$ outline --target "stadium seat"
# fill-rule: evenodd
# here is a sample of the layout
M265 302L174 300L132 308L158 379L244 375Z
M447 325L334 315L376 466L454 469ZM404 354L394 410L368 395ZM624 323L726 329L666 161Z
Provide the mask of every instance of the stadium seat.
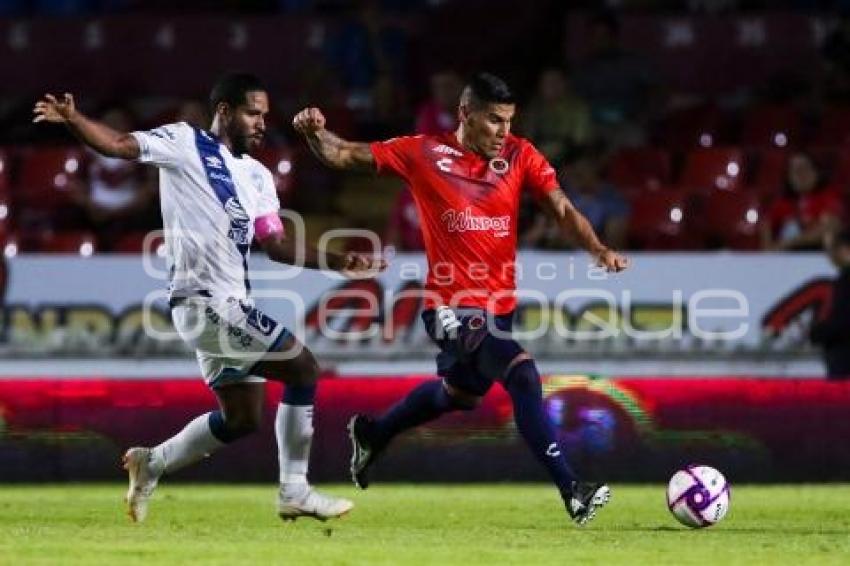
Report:
M801 116L795 107L787 105L767 105L751 109L744 115L740 142L745 145L760 147L787 147L799 145L801 129Z
M833 106L826 109L822 115L819 124L811 141L812 144L822 146L838 146L850 143L850 106Z
M687 155L683 171L678 184L684 187L706 191L714 189L727 190L736 190L743 186L746 164L744 153L739 147L724 147L722 148L702 148L691 150Z
M109 251L117 253L126 253L137 254L144 253L156 255L160 246L164 241L161 230L152 232L133 232L125 234L112 243Z
M66 232L48 232L42 235L38 240L37 245L38 249L32 249L28 246L25 251L32 251L54 253L79 254L86 257L92 255L96 250L96 239L93 233L86 231L70 231Z
M724 120L721 112L714 105L701 105L671 112L661 125L657 133L654 137L658 143L671 149L698 147L714 147L723 137L723 124Z
M278 147L276 148L263 148L255 154L255 158L262 163L271 171L280 201L282 206L286 207L290 202L292 197L291 192L294 185L294 153L289 147Z
M8 201L9 192L11 184L11 165L9 153L5 149L0 149L0 196L4 201Z
M833 153L834 158L830 183L839 187L846 193L850 187L850 148L846 148Z
M670 155L665 149L646 147L638 148L622 149L613 157L606 178L616 186L625 190L634 189L656 189L671 183L671 162Z
M69 201L71 187L81 173L83 162L83 151L75 147L52 147L50 148L32 148L23 151L21 155L20 170L14 196L16 205L38 208L57 208Z
M691 228L700 230L704 244L709 248L726 248L736 250L756 250L760 248L760 238L758 226L760 211L757 197L749 192L714 191L701 200L698 211L691 207L692 216L699 219L701 226L697 228L692 223Z
M775 148L766 148L758 151L756 172L752 184L753 190L764 200L769 200L782 192L786 179L788 162L790 155L789 151L785 149Z
M693 239L685 229L687 220L685 216L687 197L683 191L670 190L672 191L646 191L636 196L631 202L632 209L629 224L628 237L631 249L660 250L667 250L690 249L693 244Z

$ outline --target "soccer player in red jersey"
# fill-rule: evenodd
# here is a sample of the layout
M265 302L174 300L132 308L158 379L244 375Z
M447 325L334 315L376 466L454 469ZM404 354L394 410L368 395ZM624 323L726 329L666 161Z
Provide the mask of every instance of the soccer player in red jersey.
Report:
M488 73L477 73L463 91L459 107L459 128L451 134L401 137L370 144L345 141L325 128L325 119L319 109L309 107L296 115L292 124L305 138L313 153L326 164L339 169L371 171L399 176L410 185L420 217L429 266L422 317L429 335L442 350L437 357L438 374L443 380L423 383L378 419L356 414L348 424L353 446L351 470L355 483L364 490L368 485L368 469L396 435L452 411L474 409L496 380L506 389L512 400L516 427L536 457L547 469L561 494L570 517L580 525L587 523L610 497L608 485L580 480L566 461L544 409L540 376L533 359L510 335L515 299L515 263L520 192L526 189L554 214L563 230L592 255L608 271L617 272L627 268L628 259L602 245L587 220L574 207L560 189L554 169L530 142L509 133L515 112L515 98L505 81Z

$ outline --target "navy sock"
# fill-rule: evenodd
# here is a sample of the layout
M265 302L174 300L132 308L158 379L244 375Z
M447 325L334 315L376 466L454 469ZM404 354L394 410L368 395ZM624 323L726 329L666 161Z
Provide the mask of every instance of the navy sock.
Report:
M544 465L563 496L569 496L573 482L577 480L575 472L570 468L562 451L557 442L554 429L546 414L544 409L540 376L532 360L526 360L513 367L505 381L505 388L513 401L514 417L517 428L536 458Z
M285 385L282 400L283 404L291 405L308 406L314 404L317 387L315 383L310 385Z
M234 429L228 427L222 412L218 410L209 413L208 422L212 435L222 443L230 443L246 435L246 432Z
M402 432L430 421L445 413L456 409L441 380L432 380L421 384L413 390L404 398L392 407L375 421L373 431L374 436L373 440L380 447L385 446L393 437Z

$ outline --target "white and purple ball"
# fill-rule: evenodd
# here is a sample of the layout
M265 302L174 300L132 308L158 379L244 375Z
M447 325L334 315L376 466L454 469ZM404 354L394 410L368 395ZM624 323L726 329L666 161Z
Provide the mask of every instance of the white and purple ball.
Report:
M674 473L669 482L667 492L667 501L669 510L680 523L692 528L701 528L713 525L720 521L728 512L730 501L730 490L725 478L719 471L709 466L697 465L690 465Z

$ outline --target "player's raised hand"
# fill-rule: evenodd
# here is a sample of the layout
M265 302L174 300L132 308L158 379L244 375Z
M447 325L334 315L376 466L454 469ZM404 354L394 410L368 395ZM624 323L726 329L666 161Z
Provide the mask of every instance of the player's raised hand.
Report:
M308 136L313 134L325 128L326 120L321 111L317 108L306 108L294 116L293 121L293 126L296 131L303 135Z
M629 259L623 255L609 249L606 249L597 256L597 266L605 268L607 272L620 272L628 268L630 264Z
M355 279L361 279L374 277L386 269L388 263L383 257L367 254L352 252L347 252L342 259L342 265L339 271L348 278Z
M36 102L33 111L34 116L33 121L35 123L41 122L60 123L65 123L69 121L75 112L75 104L73 94L65 93L60 100L48 92L43 99Z

